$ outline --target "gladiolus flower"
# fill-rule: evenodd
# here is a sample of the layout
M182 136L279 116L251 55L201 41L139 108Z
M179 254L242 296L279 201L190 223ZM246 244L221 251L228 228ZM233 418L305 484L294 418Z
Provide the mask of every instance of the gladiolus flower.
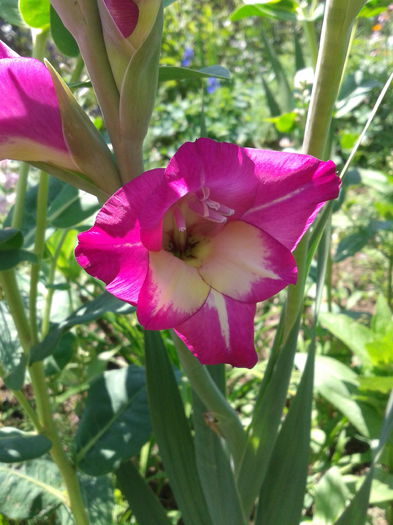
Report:
M127 66L137 51L143 44L154 26L159 9L161 4L161 0L98 0L98 4L106 47L112 70L120 92L123 79Z
M119 179L109 151L101 139L97 131L78 105L67 87L51 67L46 67L41 61L31 58L22 58L0 41L0 139L0 159L12 159L40 163L60 170L63 179L70 183L93 193L110 195L118 187Z
M173 328L196 357L204 364L228 363L235 366L252 367L257 362L253 341L253 321L257 303L271 297L289 284L296 282L297 272L292 252L325 201L338 197L339 181L332 161L324 162L307 155L243 148L227 143L219 143L209 139L200 139L195 142L184 144L172 158L167 168L147 171L121 188L105 203L91 229L79 235L76 257L79 264L91 275L105 282L107 290L120 299L137 306L137 318L145 328L155 330Z

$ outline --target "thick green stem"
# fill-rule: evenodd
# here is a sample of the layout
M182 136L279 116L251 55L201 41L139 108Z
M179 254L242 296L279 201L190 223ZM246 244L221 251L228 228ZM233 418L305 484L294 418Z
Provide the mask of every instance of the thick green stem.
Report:
M307 119L302 152L324 159L331 125L335 102L338 94L345 65L352 27L358 9L354 4L362 4L357 0L327 0L316 70L316 76L313 88ZM289 286L285 318L285 327L284 336L288 335L298 316L303 300L305 281L307 274L307 254L309 235L307 233L303 238L295 252L299 272L297 284Z
M63 449L53 418L53 413L42 363L37 361L29 369L36 401L39 420L44 434L52 443L52 447L50 453L53 459L60 471L66 486L70 507L77 525L89 525L89 522L75 469L67 457Z
M20 167L19 176L16 188L16 199L13 211L12 220L12 227L17 229L21 228L23 222L23 218L25 206L25 198L27 187L27 180L29 169L29 165L26 163L22 163Z
M45 243L46 220L47 212L47 207L49 180L47 173L41 172L40 177L37 200L36 231L34 251L38 261L31 266L30 285L29 304L30 324L32 333L33 343L34 344L38 343L37 321L37 300L39 275Z
M356 14L354 3L360 3L349 0L327 0L316 70L316 76L310 103L307 120L303 148L304 152L323 159L335 103L338 93L346 60L352 27Z
M61 252L62 247L68 233L68 230L63 230L61 236L54 252L51 264L47 281L47 286L48 290L46 296L44 309L42 317L41 334L42 337L45 337L49 329L50 321L50 315L52 303L54 292L54 287L53 287L56 270L57 262Z
M209 373L198 361L178 338L174 335L174 340L180 362L193 389L217 421L217 425L226 440L235 465L235 470L239 466L246 443L246 434L235 411L226 400Z
M15 325L21 345L26 355L28 355L31 345L31 333L28 319L26 315L25 306L21 295L19 289L16 278L15 272L12 268L11 270L0 271L0 285L2 289Z

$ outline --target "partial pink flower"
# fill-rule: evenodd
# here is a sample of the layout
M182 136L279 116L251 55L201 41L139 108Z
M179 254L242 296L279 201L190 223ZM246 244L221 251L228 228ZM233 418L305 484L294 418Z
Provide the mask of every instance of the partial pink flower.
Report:
M195 142L184 144L172 158L167 168L147 171L121 188L105 203L91 229L79 235L76 257L79 264L91 275L105 282L107 290L120 299L137 306L137 317L144 328L156 330L173 328L195 356L204 364L226 363L241 367L253 367L257 361L253 340L253 322L257 302L265 300L297 280L296 263L291 253L324 203L338 196L339 182L333 162L324 162L307 155L243 148L227 143L219 143L209 139L200 139Z
M20 57L0 40L0 98L1 102L0 107L0 159L9 159L47 162L66 169L75 170L76 166L69 154L67 146L63 135L61 118L56 93L50 73L42 62L34 59Z
M79 106L70 91L61 78L50 65L46 66L41 61L31 58L22 58L0 41L0 159L9 159L43 163L46 169L55 168L57 174L69 183L98 195L110 195L119 185L119 178L110 152L94 126Z
M131 60L137 51L143 44L147 38L153 27L161 4L161 0L98 0L98 4L103 31L104 39L108 55L115 79L120 91L125 72Z

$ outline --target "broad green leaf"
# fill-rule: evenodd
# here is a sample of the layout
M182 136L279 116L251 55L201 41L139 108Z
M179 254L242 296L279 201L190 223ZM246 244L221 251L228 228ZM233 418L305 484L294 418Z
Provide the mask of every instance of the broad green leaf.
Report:
M5 228L0 230L0 251L17 250L23 246L23 235L21 231L17 229L11 228Z
M185 67L165 66L161 66L159 69L159 80L162 81L175 80L209 78L216 78L224 80L228 80L230 77L229 71L224 67L217 65L209 66L198 69L193 69Z
M154 433L169 481L184 521L188 525L212 525L197 469L194 446L189 425L187 421L174 374L160 336L157 332L145 331L146 372L151 419Z
M270 459L278 433L283 410L286 401L288 387L291 375L296 348L299 323L296 322L286 341L281 343L280 331L277 332L276 343L273 348L256 403L252 422L249 433L248 444L237 478L240 495L246 514L250 513L266 475Z
M33 435L11 427L4 427L0 429L0 462L7 463L15 463L33 459L41 456L48 452L52 446L50 441L44 435Z
M359 386L360 390L369 390L382 393L387 394L393 389L393 376L359 376Z
M393 318L392 313L388 304L387 299L383 295L379 295L376 302L375 313L372 318L371 323L371 328L377 336L381 335L385 333L393 326Z
M50 4L49 0L19 0L19 7L23 20L31 27L35 28L42 29L50 25L50 18L49 14L50 10Z
M241 525L247 523L240 500L228 454L224 449L222 440L213 421L209 422L209 411L193 391L193 417L195 433L195 446L197 467L203 490L213 523L217 525L226 525L231 522ZM218 501L225 501L225 505L217 505Z
M360 360L363 365L370 365L370 359L366 348L366 344L374 340L375 337L372 331L364 325L344 314L322 313L320 315L320 321L323 327L330 331L333 335L345 344Z
M95 197L85 193L82 200L80 191L72 186L64 184L64 185L58 195L52 201L48 209L48 225L58 228L70 228L80 223L97 211L100 207Z
M31 348L30 363L44 359L54 352L62 334L78 324L84 324L95 320L101 317L108 312L125 314L133 312L135 308L121 301L107 292L104 293L79 308L62 322L53 326L43 341Z
M384 173L374 170L361 168L357 168L360 177L363 184L371 188L376 190L384 195L392 191L391 184L388 178Z
M52 257L56 254L57 258L56 267L64 276L66 280L63 289L68 289L70 285L70 282L74 282L77 279L81 272L81 268L76 261L74 254L75 247L77 243L77 234L80 232L76 229L72 229L67 231L58 229L51 235L47 241L46 246ZM62 243L60 252L56 252L60 242ZM53 286L58 286L62 283L58 283Z
M155 494L141 475L131 460L123 463L116 473L117 481L120 490L130 506L137 520L139 525L170 525L171 521L167 518L163 507L160 503Z
M6 386L13 390L19 390L23 385L25 376L26 362L26 357L19 342L13 319L6 309L4 303L0 303L0 369L2 377Z
M175 2L177 0L164 0L163 2L163 6L164 8L169 6Z
M77 44L71 33L67 30L62 21L53 7L54 6L50 6L50 19L51 31L52 37L56 45L61 52L67 56L74 57L79 56L79 49Z
M368 353L373 364L381 366L386 365L393 365L393 324L386 333L379 337L376 336L374 340L370 342L366 343L366 349Z
M375 505L390 501L393 501L393 474L381 468L376 467L374 471L374 475L371 489L370 500L370 504Z
M331 525L339 516L344 509L347 501L351 494L339 469L335 466L333 466L323 475L316 486L314 497L315 504L314 519L316 525Z
M297 115L294 111L289 113L285 113L278 116L265 119L268 122L272 122L280 133L286 133L290 132L293 128L297 119Z
M84 498L88 515L92 525L108 525L113 523L112 515L114 504L114 495L113 497L114 488L111 480L109 476L89 477L91 476L80 475L79 478L82 494Z
M10 519L17 520L22 520L31 518L43 511L47 511L59 505L65 503L65 495L61 487L62 485L59 472L55 464L51 461L44 459L37 459L23 463L16 467L0 464L0 483L1 487L0 496L0 513Z
M361 227L355 232L343 238L339 243L337 247L336 252L333 258L334 262L339 262L347 258L352 256L361 250L365 246L366 246L372 236L373 232L369 228Z
M277 439L270 459L270 463L263 483L261 487L255 525L298 525L300 521L306 484L310 449L311 413L313 394L313 383L315 352L315 343L311 342L308 357L297 392L291 403Z
M138 453L141 447L149 438L151 430L148 409L144 370L136 366L129 367L106 372L92 384L89 391L84 412L80 421L76 437L77 461L80 468L89 475L98 476L108 473L119 467L122 461Z
M77 349L78 341L76 335L71 332L67 332L63 334L58 342L52 355L47 358L45 362L45 375L47 376L51 375L58 374L62 371L72 358Z
M36 263L37 259L35 254L27 250L21 249L11 249L7 250L0 250L0 271L8 270L13 268L19 264L25 262Z
M18 0L1 0L1 16L7 23L21 27L25 26L23 19L21 17L18 7Z
M230 19L232 21L237 21L246 18L255 16L271 18L283 21L291 21L295 22L297 20L297 16L295 12L296 7L295 2L285 1L278 2L259 2L245 5L238 8L231 14Z
M378 430L380 423L379 414L370 406L355 399L358 392L358 376L349 368L338 360L325 356L317 356L315 370L315 391L336 407L362 435L369 438L378 435ZM305 354L297 354L295 361L297 366L301 369L305 366Z

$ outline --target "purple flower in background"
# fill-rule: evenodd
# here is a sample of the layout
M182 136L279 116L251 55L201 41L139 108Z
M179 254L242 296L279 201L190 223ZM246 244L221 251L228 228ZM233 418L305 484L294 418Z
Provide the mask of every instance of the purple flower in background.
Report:
M214 93L215 90L220 87L220 82L217 78L209 77L207 80L207 92L210 94Z
M181 66L185 67L189 67L194 56L194 52L193 48L189 47L186 47L184 51L181 63Z

